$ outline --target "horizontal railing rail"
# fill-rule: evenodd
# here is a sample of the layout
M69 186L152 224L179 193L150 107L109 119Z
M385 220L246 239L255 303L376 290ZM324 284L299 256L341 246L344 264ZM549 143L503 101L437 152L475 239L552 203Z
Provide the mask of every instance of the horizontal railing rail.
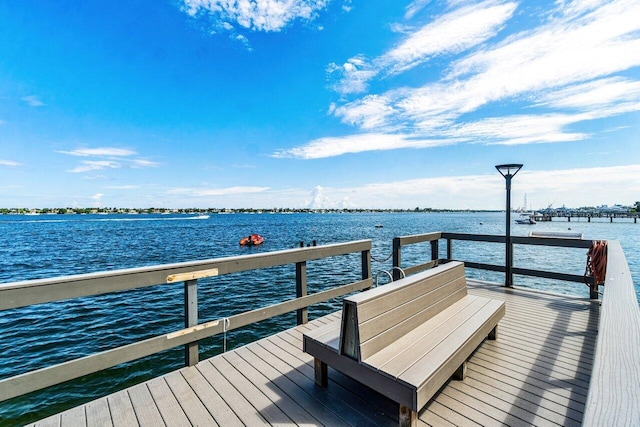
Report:
M598 333L593 366L583 421L584 426L626 426L637 425L640 419L640 335L640 310L633 281L625 255L619 243L615 241L608 241L607 258L607 268L600 312Z
M345 243L277 251L259 254L205 260L62 277L0 284L0 311L37 304L115 292L166 283L184 282L185 328L130 344L0 380L0 402L74 379L181 345L185 345L185 365L192 365L198 362L198 341L205 338L287 313L296 311L298 324L307 322L307 307L372 286L370 256L372 245L370 239ZM278 266L296 264L296 298L225 318L198 324L197 280L201 278ZM311 294L307 294L306 262L353 253L361 253L361 280Z
M463 259L459 259L453 256L454 241L467 241L506 244L505 236L495 235L437 232L424 234L396 237L393 244L393 266L402 268L409 275L433 267L439 263L455 260L465 262L465 267L498 272L506 272L506 265L500 265L468 261ZM588 249L591 245L591 240L564 238L532 237L510 236L511 244L529 245L570 248L581 248ZM429 261L413 266L402 266L402 246L428 242L432 245ZM574 282L585 283L585 275L579 275L515 267L511 267L512 274ZM446 258L439 258L439 240L446 240ZM588 276L587 281L592 280Z

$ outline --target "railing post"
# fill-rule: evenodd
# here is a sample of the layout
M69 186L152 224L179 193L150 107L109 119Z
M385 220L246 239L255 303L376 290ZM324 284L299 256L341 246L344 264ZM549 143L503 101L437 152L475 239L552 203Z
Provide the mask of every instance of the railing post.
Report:
M435 266L437 266L437 261L439 258L439 240L434 240L430 242L431 244L431 260L435 260L436 261Z
M300 298L307 295L307 280L306 265L306 261L296 262L296 297ZM297 324L300 325L308 323L308 308L302 308L297 310L296 309Z
M401 268L401 245L400 238L394 236L393 243L393 267L398 267L393 269L393 280L397 280L400 279L400 273L399 269Z
M197 279L189 280L184 282L184 298L185 320L185 328L189 328L198 324L198 311L197 288ZM198 341L185 344L185 366L193 366L199 362L199 350Z
M371 277L371 261L370 250L366 250L361 252L361 275L363 280L367 279Z
M447 239L447 260L450 261L453 259L453 243L452 239Z
M513 275L514 255L514 244L511 240L510 245L510 260L511 264L509 269L510 271L511 276L510 278L510 282L512 285L512 287L514 282L513 279Z

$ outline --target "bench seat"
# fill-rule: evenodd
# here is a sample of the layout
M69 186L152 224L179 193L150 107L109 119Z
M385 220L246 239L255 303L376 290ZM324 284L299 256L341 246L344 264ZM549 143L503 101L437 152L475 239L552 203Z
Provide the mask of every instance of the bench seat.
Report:
M465 362L486 337L496 339L498 321L505 315L504 302L467 294L463 264L449 263L431 270L359 294L345 299L342 318L305 333L303 339L303 350L314 356L316 365L316 383L326 387L326 366L330 366L388 397L400 405L401 425L403 413L409 412L409 425L415 424L417 413L457 370L460 378L464 377Z

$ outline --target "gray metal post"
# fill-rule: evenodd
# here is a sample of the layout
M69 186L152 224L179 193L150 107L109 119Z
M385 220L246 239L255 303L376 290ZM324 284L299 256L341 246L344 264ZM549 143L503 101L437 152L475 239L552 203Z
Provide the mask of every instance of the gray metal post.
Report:
M189 328L198 324L198 311L197 288L197 279L184 281L184 299L185 321L185 328ZM185 344L185 366L193 366L199 362L199 352L198 341Z
M431 246L431 260L435 260L436 262L439 258L439 240L435 240L430 242ZM436 263L437 266L437 261Z
M510 221L511 193L511 180L512 176L508 175L507 174L506 181L506 242L505 246L506 250L505 255L505 287L513 287L513 277L511 272L513 264L511 242L510 229L511 219Z
M505 241L505 287L513 287L513 276L512 272L513 262L513 250L511 241L510 230L511 187L511 180L523 166L522 164L505 164L501 165L495 165L496 168L505 179L506 183L506 218Z
M401 249L400 238L396 237L393 240L393 258L392 262L394 267L401 268ZM396 280L400 279L400 271L394 268L392 273L393 275L393 279Z
M307 280L306 265L306 261L296 262L296 297L299 298L307 295ZM296 311L297 323L299 325L306 324L308 321L308 308L301 308Z

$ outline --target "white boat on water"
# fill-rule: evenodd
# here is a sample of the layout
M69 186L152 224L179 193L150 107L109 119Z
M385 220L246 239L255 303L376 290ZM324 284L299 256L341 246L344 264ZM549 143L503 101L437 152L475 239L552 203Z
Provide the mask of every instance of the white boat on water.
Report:
M514 221L518 224L524 224L531 225L536 224L536 222L534 218L535 213L521 213Z

